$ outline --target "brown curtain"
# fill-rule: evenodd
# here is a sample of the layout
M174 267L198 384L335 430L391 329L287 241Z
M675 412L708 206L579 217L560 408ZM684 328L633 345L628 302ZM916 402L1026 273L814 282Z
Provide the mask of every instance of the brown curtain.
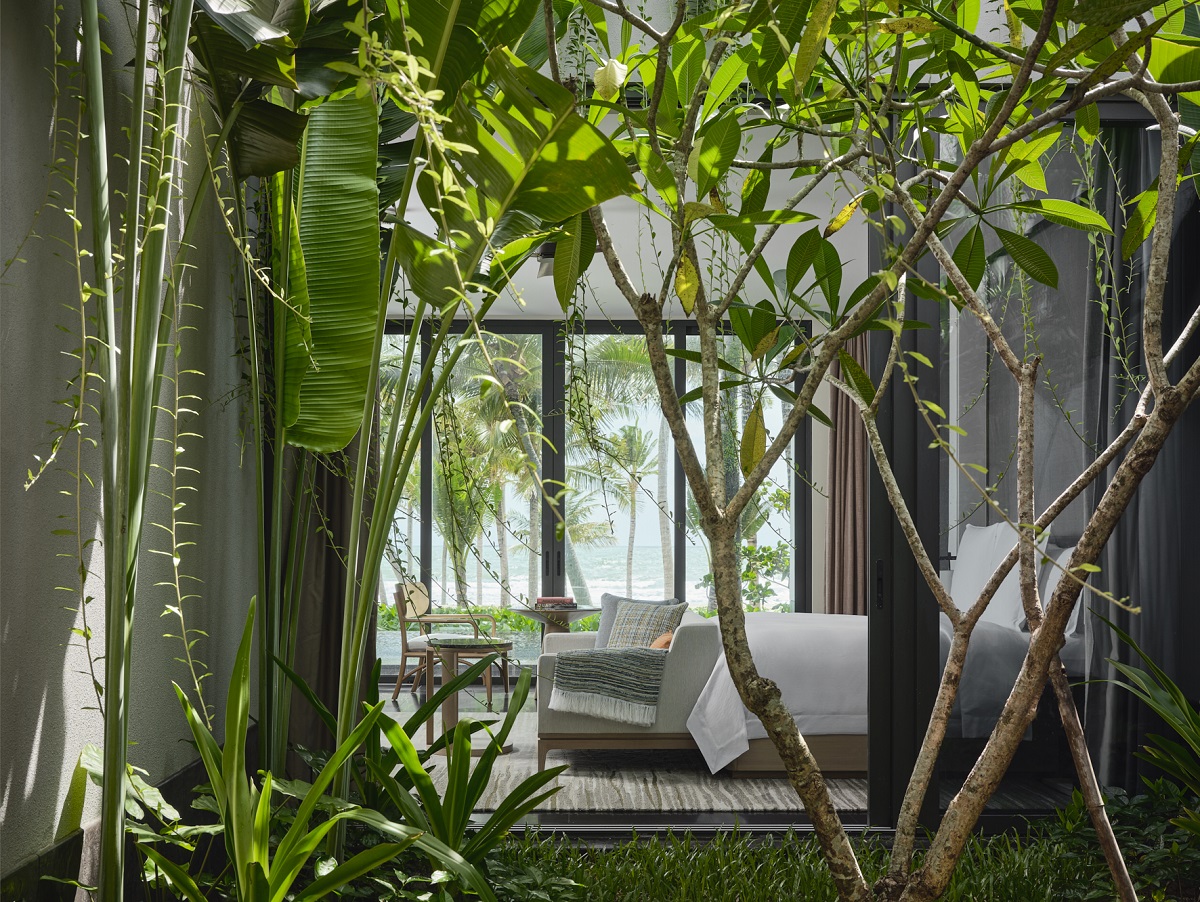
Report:
M317 511L307 526L311 531L304 566L295 661L295 669L329 710L336 713L338 689L346 572L344 557L349 538L353 501L353 478L358 450L358 437L342 452L316 461L313 488ZM334 739L302 694L293 691L289 727L289 741L292 746L299 745L312 750L332 751ZM366 639L363 700L374 700L377 688L367 685L375 658L376 618L371 615ZM371 518L378 461L376 445L372 441L368 495L364 510L364 527L361 533L360 556L366 552L366 524ZM294 752L289 753L289 772L307 775L307 768Z
M826 613L867 614L868 546L868 444L857 408L842 392L834 390L830 414L834 427L830 436L828 494L828 527L826 549ZM850 339L844 350L867 369L867 336L861 335ZM831 370L833 375L841 377L840 365L835 361Z

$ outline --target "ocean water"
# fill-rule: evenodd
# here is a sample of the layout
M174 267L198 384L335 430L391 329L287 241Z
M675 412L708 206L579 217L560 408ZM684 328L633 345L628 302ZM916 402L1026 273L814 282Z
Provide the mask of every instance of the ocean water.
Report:
M578 549L579 562L593 604L598 606L603 592L642 598L666 598L661 548L657 545L634 547L632 583L627 585L626 547L620 544ZM483 573L480 581L476 560L469 557L466 574L468 604L500 608L502 595L499 577L499 555L491 548L485 548ZM704 547L696 543L688 545L686 583L670 593L672 597L683 598L695 609L708 606L707 591L700 583L708 572L707 557ZM541 587L530 597L527 552L519 546L510 555L510 589L515 598L510 598L508 607L519 609L522 604L532 604ZM432 600L434 608L456 608L453 577L447 561L445 576L442 570L442 547L435 543ZM525 631L505 635L514 642L514 658L524 664L534 664L540 649L540 633ZM376 650L386 665L399 663L401 648L399 632L379 630ZM386 560L382 567L380 602L389 605L398 576ZM776 587L776 598L781 601L789 596L788 587L784 582ZM583 604L582 593L569 585L567 593ZM403 568L414 573L417 568L406 561ZM444 632L471 632L465 625L461 630L448 629Z

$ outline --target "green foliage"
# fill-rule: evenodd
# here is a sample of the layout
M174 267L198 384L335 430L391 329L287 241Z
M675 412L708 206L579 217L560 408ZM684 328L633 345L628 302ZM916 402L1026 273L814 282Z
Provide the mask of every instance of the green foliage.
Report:
M403 820L459 852L466 861L476 865L502 840L513 823L554 794L558 788L541 791L564 770L565 766L550 769L530 776L502 801L484 823L476 828L471 826L472 814L486 787L495 763L515 723L516 717L528 696L533 673L525 668L515 687L506 717L494 734L488 729L489 738L481 754L473 756L472 735L477 727L469 720L460 721L445 741L447 785L444 797L439 797L425 768L422 755L413 746L409 733L397 724L385 723L382 728L404 770L396 774L368 760L371 778L381 786ZM489 667L495 658L487 658Z
M1194 898L1200 894L1200 837L1178 825L1180 815L1200 802L1195 796L1167 779L1145 780L1146 792L1132 797L1120 789L1110 789L1105 797L1106 809L1132 878L1140 893L1149 899ZM1100 900L1112 898L1113 889L1082 794L1076 791L1071 802L1044 828L1043 839L1059 847L1063 865L1073 871L1080 865L1078 882L1066 888L1061 898L1065 900Z
M742 564L742 597L746 611L760 611L768 609L765 602L778 596L777 586L788 578L791 564L791 545L784 540L774 545L743 544L740 550L740 557ZM713 585L713 576L708 572L697 586L706 589ZM788 606L786 600L776 605L772 610L786 610Z
M285 898L314 901L387 862L413 843L486 898L491 896L485 881L473 866L418 826L396 823L369 809L331 799L325 794L336 774L374 731L385 703L375 704L325 764L318 776L299 798L299 807L290 814L290 824L277 843L272 840L274 782L270 773L263 774L260 785L246 776L245 746L249 719L250 659L254 628L254 605L252 601L231 676L226 713L226 743L222 749L192 707L183 690L175 687L208 777L212 800L220 822L239 902L281 902ZM292 889L310 859L329 832L346 819L366 823L389 839L326 869L305 888ZM177 890L191 902L205 899L197 881L149 842L142 842L141 849ZM313 827L310 822L320 810L328 813Z
M342 450L359 430L363 400L375 362L371 358L380 289L378 194L376 173L379 118L374 101L352 95L321 104L311 115L297 179L298 236L303 255L303 268L292 266L288 281L279 285L286 298L301 294L307 301L309 343L290 334L279 384L285 388L283 414L289 443L314 451L327 452ZM283 245L285 236L276 234L273 239Z
M1194 797L1200 795L1200 712L1189 701L1178 685L1148 657L1129 635L1109 621L1101 617L1125 644L1130 646L1147 665L1148 671L1113 659L1107 660L1128 682L1114 679L1114 684L1129 691L1159 716L1183 740L1183 744L1158 734L1149 734L1148 743L1139 755L1183 783ZM1173 823L1200 838L1200 805L1190 809L1186 808L1176 814Z
M499 900L510 902L547 898L562 902L602 899L614 902L691 902L698 899L774 902L779 899L800 899L811 902L837 899L834 885L812 834L756 835L732 831L701 840L688 834L634 839L606 850L531 833L503 845L488 859L487 870ZM1036 829L1027 838L1011 834L972 839L942 900L1024 902L1046 902L1085 897L1071 895L1074 887L1100 885L1107 875L1098 857L1071 857L1062 839L1049 839ZM854 844L868 881L883 875L889 861L885 844L869 837Z

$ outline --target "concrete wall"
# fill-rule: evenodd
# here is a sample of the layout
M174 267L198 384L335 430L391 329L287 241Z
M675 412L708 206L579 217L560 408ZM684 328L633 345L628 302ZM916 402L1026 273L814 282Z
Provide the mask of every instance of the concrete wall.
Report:
M3 368L0 488L2 560L0 567L0 873L8 873L53 842L76 759L84 743L102 741L102 726L84 655L71 629L82 627L77 598L54 587L77 585L74 539L51 534L72 524L74 500L61 492L73 488L75 442L65 444L57 462L31 491L22 490L25 474L48 449L54 422L65 422L70 413L54 401L69 396L80 319L70 309L77 300L69 219L49 206L36 218L37 237L30 237L0 283L0 362ZM195 650L215 674L227 674L255 584L253 474L245 463L239 430L245 409L234 331L234 292L227 238L210 200L191 261L195 265L184 296L194 305L182 365L205 372L184 387L202 398L186 428L203 436L183 442L182 462L199 470L184 517L201 525L185 537L198 543L181 556L184 571L201 579L199 600L188 604L189 626L208 631ZM53 119L51 3L4 3L0 35L3 68L0 259L12 258L47 195ZM169 577L168 558L144 554L133 650L130 759L156 781L178 771L195 757L170 681L186 682L189 673L175 661L183 647L164 633L179 633L177 619L161 616L174 591L153 584ZM86 551L87 592L98 599L87 609L97 654L103 651L102 550L97 542ZM106 36L116 64L132 58L131 28L121 4L106 1ZM123 123L132 77L108 86L110 120ZM87 537L100 535L98 490L84 496L83 525ZM68 56L76 52L72 28L77 8L68 2L57 38ZM206 682L207 701L223 711L225 676ZM62 70L59 114L73 116L77 108L66 95L72 73ZM202 143L194 137L189 178L202 178ZM100 790L90 787L83 823L96 819ZM84 455L83 468L100 484L100 465L96 455ZM156 498L148 511L151 521L165 522L168 508ZM124 185L124 166L115 159L110 163L115 184ZM159 442L158 464L169 464L171 442ZM148 527L147 540L162 549L165 533ZM86 153L83 148L81 198L87 198ZM75 205L69 195L56 201L61 208ZM98 436L98 418L90 416L89 429ZM69 147L57 152L74 165ZM80 234L90 245L90 224ZM110 141L122 140L115 126ZM170 421L159 423L164 438Z

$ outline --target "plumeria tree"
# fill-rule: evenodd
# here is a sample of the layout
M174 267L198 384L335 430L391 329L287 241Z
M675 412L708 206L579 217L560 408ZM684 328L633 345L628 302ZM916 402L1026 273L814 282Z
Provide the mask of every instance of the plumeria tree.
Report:
M596 65L589 91L551 55L553 74L580 91L588 117L608 124L642 187L637 198L658 235L669 235L659 268L637 268L618 251L602 208L589 211L596 249L613 284L644 330L659 399L709 544L724 653L741 696L771 737L814 826L842 899L935 899L945 890L968 837L1015 754L1048 682L1055 691L1083 788L1123 899L1134 895L1107 822L1058 653L1069 616L1089 583L1098 555L1174 426L1200 390L1200 362L1171 379L1167 371L1200 325L1200 310L1190 312L1178 334L1164 335L1162 313L1172 221L1197 138L1179 116L1192 117L1200 88L1192 3L1020 0L1005 4L1000 37L980 37L978 2L760 0L744 3L671 3L666 16L625 0L579 0L575 10ZM912 556L953 635L931 716L901 809L890 870L872 885L866 879L813 756L773 682L760 675L748 647L738 562L739 520L799 427L823 383L849 396L859 411L876 467ZM1040 374L1036 341L1015 342L996 321L980 289L986 264L984 239L998 241L1025 277L1055 288L1058 276L1046 251L1009 224L1019 214L1104 235L1110 224L1083 200L1048 194L1041 160L1060 140L1063 119L1074 117L1076 138L1093 143L1099 129L1098 102L1121 94L1140 104L1162 132L1157 181L1141 198L1126 230L1126 244L1149 242L1141 334L1144 378L1137 414L1050 503L1035 495L1033 398ZM949 452L948 421L939 405L921 397L920 368L930 362L911 349L913 295L941 300L978 322L1019 399L1016 439L1017 504L1001 513L1013 527L1013 549L976 599L952 598L921 538L876 419L890 394L911 394L933 445ZM913 855L919 815L947 729L972 632L1005 576L1016 566L1030 632L1027 653L1002 714L961 790L950 802L918 866ZM1061 580L1049 598L1038 597L1036 542L1066 507L1111 468ZM680 398L661 324L676 314L695 321L700 387ZM865 218L884 251L855 285L831 236ZM724 471L728 391L737 386L752 400L737 439L742 479L731 491ZM889 351L872 379L845 346L868 329L891 331ZM772 435L765 428L762 398L783 396L788 412ZM836 189L846 200L821 221L804 203ZM700 405L702 437L693 439L683 412L688 401ZM765 253L786 241L786 268L773 273ZM768 198L789 179L788 199L768 209ZM567 222L568 248L591 239ZM740 346L736 354L721 353L731 332Z

